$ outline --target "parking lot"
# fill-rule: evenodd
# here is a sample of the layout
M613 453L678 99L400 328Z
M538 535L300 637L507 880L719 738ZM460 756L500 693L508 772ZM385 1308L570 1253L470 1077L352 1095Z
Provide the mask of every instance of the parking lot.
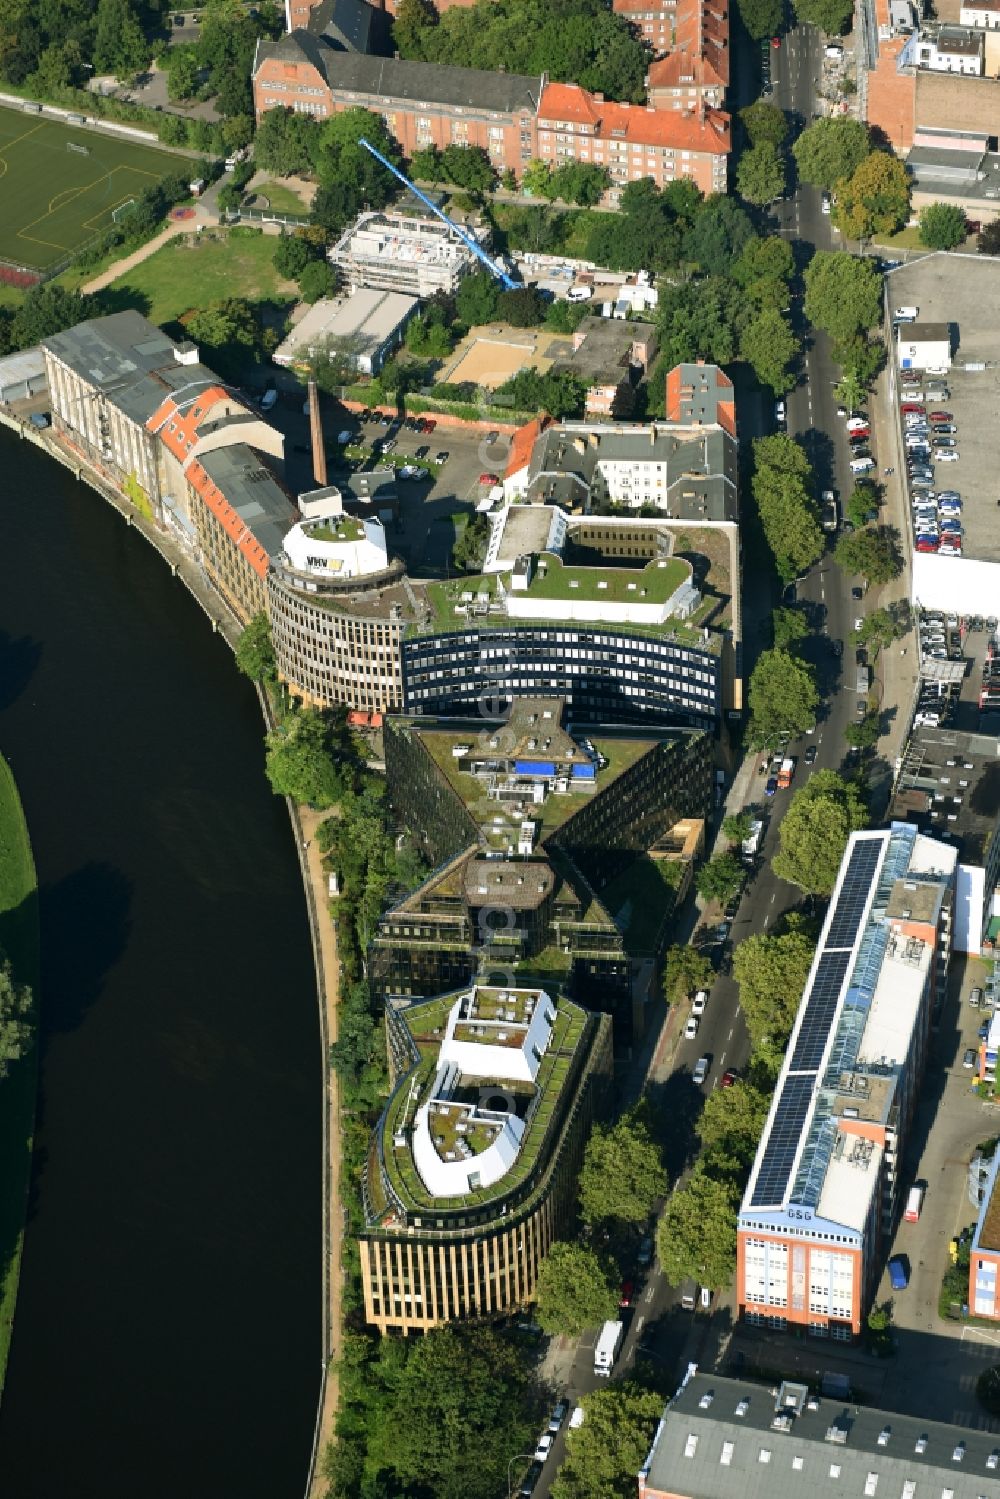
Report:
M933 489L956 489L962 497L963 558L1000 563L1000 534L994 434L1000 405L1000 370L994 358L1000 334L1000 268L990 259L934 253L886 273L889 308L910 306L918 308L917 324L944 323L952 327L952 367L944 378L949 394L943 404L953 417L959 462L934 465ZM897 396L902 389L896 376ZM919 401L930 410L931 402Z
M399 521L387 531L390 551L401 555L414 579L435 578L452 574L451 551L464 521L475 514L476 506L489 493L489 486L480 482L481 475L503 476L510 439L501 433L491 442L487 433L437 425L430 434L373 420L364 422L327 396L319 397L330 484L347 478L353 469L375 467L381 460L418 466L425 460L438 470L429 481L399 480L397 490L400 501ZM286 436L286 481L293 494L315 488L308 418L302 410L302 393L300 387L282 398L268 417ZM338 435L345 431L351 434L350 450L370 454L374 444L392 440L391 452L381 459L376 455L345 465ZM446 452L445 462L435 466L435 456Z

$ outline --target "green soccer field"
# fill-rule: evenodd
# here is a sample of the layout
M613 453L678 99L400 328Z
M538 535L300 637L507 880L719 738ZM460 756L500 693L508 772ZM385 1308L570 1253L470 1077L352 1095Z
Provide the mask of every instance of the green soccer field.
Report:
M28 112L0 107L0 259L42 271L75 251L112 223L113 212L155 182L189 165L184 158L154 147L71 126Z

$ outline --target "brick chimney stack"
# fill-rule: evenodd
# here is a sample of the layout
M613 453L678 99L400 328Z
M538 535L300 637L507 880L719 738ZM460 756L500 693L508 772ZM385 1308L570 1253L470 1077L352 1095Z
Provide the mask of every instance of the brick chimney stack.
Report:
M311 442L313 459L313 472L316 485L321 488L327 485L327 470L317 386L315 380L309 380L308 385L308 392Z

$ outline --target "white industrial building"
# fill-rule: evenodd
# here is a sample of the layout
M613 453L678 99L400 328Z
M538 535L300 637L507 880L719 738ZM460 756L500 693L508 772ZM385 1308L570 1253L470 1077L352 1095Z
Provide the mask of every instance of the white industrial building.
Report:
M919 322L901 326L898 331L897 359L900 369L911 369L921 372L944 374L951 368L951 331L948 323L931 323Z
M359 289L346 298L323 299L315 303L291 330L274 354L274 362L285 367L304 364L324 349L347 355L361 374L376 375L390 354L401 342L406 326L419 307L417 298L390 291Z

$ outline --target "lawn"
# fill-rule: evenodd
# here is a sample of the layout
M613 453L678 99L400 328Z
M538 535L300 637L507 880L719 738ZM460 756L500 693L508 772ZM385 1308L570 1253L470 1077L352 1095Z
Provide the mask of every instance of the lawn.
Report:
M276 239L259 233L248 233L244 230L210 230L197 237L179 236L124 274L111 288L117 307L133 306L159 325L174 321L193 309L199 310L230 297L287 305L297 300L297 288L275 271L272 262Z
M302 197L285 183L270 179L253 187L253 194L266 197L272 210L277 213L299 216L308 214L308 208Z
M0 258L41 270L71 254L111 224L113 211L165 176L188 167L188 160L161 148L108 136L17 110L0 108L0 176L4 211L0 218Z
M0 1391L5 1377L16 1299L31 1160L37 1085L37 1047L33 1047L27 1056L10 1066L7 1077L0 1079L0 1151L4 1160L3 1192L0 1196ZM38 996L39 946L36 878L26 824L12 773L0 756L0 950L9 959L16 980L30 984Z

